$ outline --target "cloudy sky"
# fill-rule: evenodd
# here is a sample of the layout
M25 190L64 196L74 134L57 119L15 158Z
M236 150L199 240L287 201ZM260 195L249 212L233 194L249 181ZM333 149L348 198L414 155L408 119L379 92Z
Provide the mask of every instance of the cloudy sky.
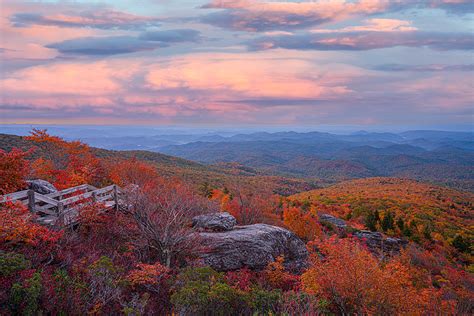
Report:
M474 3L470 0L317 0L312 1L230 0L174 0L40 1L0 0L1 21L0 40L0 123L90 124L267 125L299 126L338 125L469 126L473 120L474 86Z

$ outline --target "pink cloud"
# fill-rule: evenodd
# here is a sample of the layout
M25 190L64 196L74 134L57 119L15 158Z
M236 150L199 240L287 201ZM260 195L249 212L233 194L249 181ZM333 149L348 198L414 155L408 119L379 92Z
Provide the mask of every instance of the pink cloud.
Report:
M361 32L401 32L414 31L418 30L416 27L412 26L410 21L396 19L376 18L364 20L365 25L355 26L351 26L338 29L316 29L311 31L314 33L328 33Z
M100 117L106 114L114 117L113 122L152 120L169 123L196 120L197 117L210 122L278 122L282 124L296 122L303 119L325 120L331 117L361 119L362 113L382 113L390 108L401 113L401 108L409 107L412 114L418 111L464 111L473 97L465 72L456 72L447 76L429 72L422 73L423 78L406 76L399 72L399 79L390 81L394 74L362 69L348 65L331 63L328 54L277 50L269 52L261 52L242 54L207 53L144 59L114 59L101 61L71 62L66 61L21 69L8 74L0 83L2 91L0 111L5 118L9 115L38 116L61 114L69 120L79 120L83 115L91 118Z
M361 15L368 15L385 11L391 4L385 0L364 0L354 1L328 0L313 2L275 2L254 0L232 1L223 1L215 0L203 8L224 9L224 11L210 14L204 18L204 22L227 28L250 31L262 31L279 29L300 28L338 21L354 16Z
M345 85L344 79L335 80L336 76L306 60L288 58L286 59L270 58L269 55L261 54L238 57L232 54L202 54L177 58L167 63L160 64L151 68L146 78L152 89L160 90L165 89L185 89L220 92L224 91L221 98L226 99L234 97L247 98L292 98L297 99L332 98L342 94L347 94L351 92ZM350 76L355 75L351 69ZM279 67L275 67L275 63L279 63Z

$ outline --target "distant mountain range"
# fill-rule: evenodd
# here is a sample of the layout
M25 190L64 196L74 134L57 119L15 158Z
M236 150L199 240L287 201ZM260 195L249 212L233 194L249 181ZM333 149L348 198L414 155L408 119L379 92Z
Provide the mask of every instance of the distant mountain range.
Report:
M228 137L216 135L215 138L208 136L206 141L201 140L185 144L163 146L157 150L166 154L204 163L212 164L226 162L240 163L248 167L256 168L268 173L315 178L338 181L347 179L383 176L403 177L435 182L469 190L474 190L474 132L411 131L400 133L374 133L361 131L347 135L314 132L305 133L289 132L240 134Z

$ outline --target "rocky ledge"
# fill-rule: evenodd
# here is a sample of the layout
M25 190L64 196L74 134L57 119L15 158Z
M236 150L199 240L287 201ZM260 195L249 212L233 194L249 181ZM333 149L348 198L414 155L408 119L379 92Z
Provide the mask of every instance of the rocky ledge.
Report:
M193 218L193 222L192 224L195 229L206 231L229 231L233 229L236 224L236 220L233 216L226 212L221 212L223 213L218 213L208 214L197 216Z
M408 241L398 238L388 237L379 232L374 232L366 230L357 230L348 225L346 221L328 214L320 213L319 218L321 222L329 223L338 229L337 233L345 235L349 233L366 244L368 249L374 254L379 255L389 255L398 254L402 248L404 248L408 243Z
M254 225L236 226L230 230L224 231L197 231L204 249L201 254L201 258L205 264L210 266L218 271L227 271L236 270L245 267L252 269L259 270L264 268L271 262L275 261L277 257L282 256L285 258L285 266L290 270L297 272L301 271L307 264L308 252L303 241L293 233L283 228L264 224L252 224ZM215 227L216 221L220 218L226 222L230 219L231 215L227 214L222 218L221 213L199 218L192 222L199 223L198 228L205 226ZM206 218L210 223L206 225Z
M35 179L37 180L27 180L28 188L29 189L41 194L47 194L54 193L58 191L52 184L47 181L39 179Z
M397 254L399 253L401 249L405 247L408 243L408 241L397 238L386 237L382 233L378 232L373 232L365 230L353 232L354 236L364 241L368 248L372 253L388 255Z

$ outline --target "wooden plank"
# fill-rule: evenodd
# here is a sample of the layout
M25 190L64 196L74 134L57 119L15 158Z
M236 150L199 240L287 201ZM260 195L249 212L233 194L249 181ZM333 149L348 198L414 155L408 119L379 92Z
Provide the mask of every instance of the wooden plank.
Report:
M105 207L107 208L111 208L115 206L116 205L114 201L108 201L105 203Z
M58 219L58 217L56 216L45 216L37 219L37 222L44 225L51 225L55 224L55 223Z
M66 206L73 203L89 198L92 196L94 191L85 193L62 200L61 201L65 207Z
M54 216L57 216L57 212L54 210L49 209L44 207L44 206L40 207L36 207L36 212L39 212Z
M70 204L76 202L92 197L94 195L98 196L109 192L113 190L114 185L111 185L106 187L89 192L84 193L80 195L75 196L65 199L61 201L65 206Z
M47 196L37 193L35 193L35 198L40 201L56 206L58 205L58 201Z
M35 208L39 211L46 210L57 207L57 205L48 204L44 204L46 205L38 206Z
M114 186L115 185L111 185L106 187L92 191L95 192L97 195L107 193L105 192L112 191Z
M66 189L56 192L45 195L46 196L51 198L55 198L59 196L64 195L70 194L81 190L88 190L89 186L88 184L83 184L78 186L77 186Z
M98 198L97 197L97 202L101 202L109 200L112 200L113 199L113 195L112 194L108 194L103 196L102 196Z
M88 190L93 191L99 189L97 187L87 184L87 186Z
M20 199L26 198L29 190L25 190L21 191L4 195L0 197L0 203L3 203L9 201L14 201Z

